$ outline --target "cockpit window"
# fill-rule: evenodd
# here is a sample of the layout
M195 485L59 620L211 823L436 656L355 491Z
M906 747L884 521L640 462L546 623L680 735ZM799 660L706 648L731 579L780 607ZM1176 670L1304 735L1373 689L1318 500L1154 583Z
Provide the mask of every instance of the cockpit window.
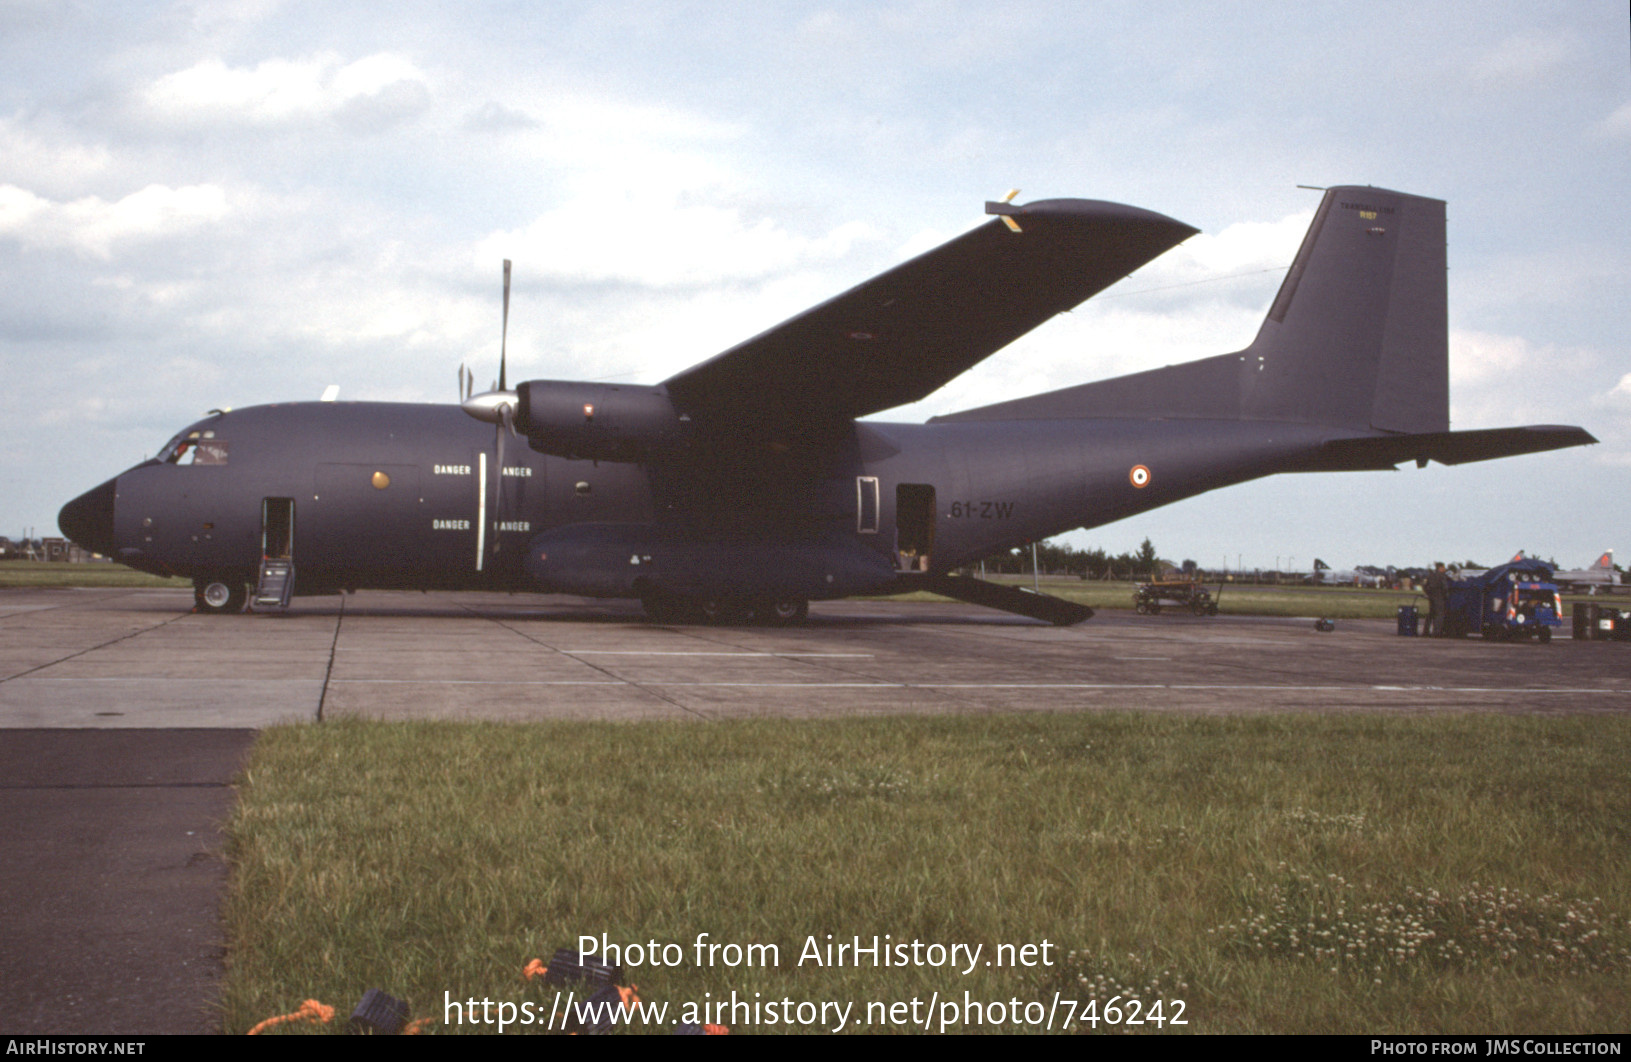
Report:
M185 465L224 465L228 463L229 446L227 442L216 438L213 430L190 430L179 435L169 443L159 457L166 463Z

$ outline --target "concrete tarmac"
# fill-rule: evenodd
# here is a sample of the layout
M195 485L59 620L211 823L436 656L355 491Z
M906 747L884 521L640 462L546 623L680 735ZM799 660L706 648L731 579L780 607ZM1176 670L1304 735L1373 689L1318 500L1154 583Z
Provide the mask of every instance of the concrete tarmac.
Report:
M214 1007L224 952L216 913L226 876L218 827L231 808L231 783L254 737L254 730L58 730L9 730L0 735L0 1034L211 1033L220 1027Z
M1219 712L1298 710L1605 712L1631 708L1631 644L1555 640L1549 645L1399 638L1391 621L1338 621L1335 632L1321 633L1307 619L1154 616L1107 610L1076 628L1057 628L960 603L841 601L814 605L809 625L789 630L648 625L634 603L520 595L380 593L298 600L289 614L228 616L191 615L189 594L178 591L39 590L0 593L0 728L245 728L354 715L376 718L573 719L729 718L749 715L818 716L852 713L1126 709Z
M214 1029L211 1004L220 964L216 903L224 876L218 828L230 807L232 778L258 727L355 716L384 719L625 720L900 713L1140 710L1218 713L1280 711L1623 713L1631 710L1631 645L1562 639L1547 645L1399 638L1391 621L1341 621L1327 634L1309 620L1104 613L1075 628L1057 628L958 603L847 601L815 604L807 627L787 629L649 625L633 603L475 593L374 593L300 600L283 615L195 616L187 590L0 590L0 983L0 1033L147 1033Z

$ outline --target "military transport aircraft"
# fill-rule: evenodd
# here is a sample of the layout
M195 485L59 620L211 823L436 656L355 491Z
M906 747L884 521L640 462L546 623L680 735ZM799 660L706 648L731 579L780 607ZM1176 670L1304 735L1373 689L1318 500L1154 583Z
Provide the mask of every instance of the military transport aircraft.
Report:
M192 578L202 611L240 612L253 585L257 606L286 604L290 587L313 594L360 588L501 589L640 599L653 620L748 618L773 625L803 620L810 600L920 588L1064 624L1090 617L1086 607L952 574L990 554L1079 527L1094 527L1207 491L1275 473L1390 469L1407 460L1455 464L1596 442L1581 427L1543 426L1449 431L1444 202L1366 186L1329 188L1256 338L1245 350L905 424L859 419L922 398L1023 334L1119 280L1198 231L1157 212L1080 198L986 204L992 220L659 384L647 386L532 380L507 389L502 358L497 389L453 405L307 401L216 412L182 430L158 455L67 503L58 522L71 539L141 570Z

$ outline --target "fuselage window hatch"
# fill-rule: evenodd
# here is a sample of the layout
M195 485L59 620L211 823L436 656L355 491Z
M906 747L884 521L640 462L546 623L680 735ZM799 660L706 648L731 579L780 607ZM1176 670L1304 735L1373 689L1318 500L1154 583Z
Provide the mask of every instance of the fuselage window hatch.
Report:
M263 499L262 514L262 559L292 560L295 499L267 497Z
M857 518L857 532L863 534L877 534L879 525L879 481L877 477L862 476L857 478L858 501Z
M934 541L936 510L936 493L934 485L901 483L896 486L896 543L900 566L904 570L929 570Z

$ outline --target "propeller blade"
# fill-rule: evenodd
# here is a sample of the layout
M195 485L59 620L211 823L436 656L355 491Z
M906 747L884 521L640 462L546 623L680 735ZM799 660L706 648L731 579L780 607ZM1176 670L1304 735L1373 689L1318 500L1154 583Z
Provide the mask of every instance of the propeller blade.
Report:
M1022 227L1014 220L1014 216L1022 212L1022 208L1013 205L1013 199L1018 195L1020 189L1011 189L1000 201L988 201L985 205L986 214L999 216L1004 224L1012 233L1022 233Z
M496 495L494 511L493 552L495 556L500 552L500 531L503 521L505 435L514 433L510 404L505 403L499 407L499 419L495 430Z
M505 259L503 263L503 311L501 337L501 358L500 373L497 384L497 390L507 390L506 381L506 362L507 324L509 311L511 280L511 260Z

